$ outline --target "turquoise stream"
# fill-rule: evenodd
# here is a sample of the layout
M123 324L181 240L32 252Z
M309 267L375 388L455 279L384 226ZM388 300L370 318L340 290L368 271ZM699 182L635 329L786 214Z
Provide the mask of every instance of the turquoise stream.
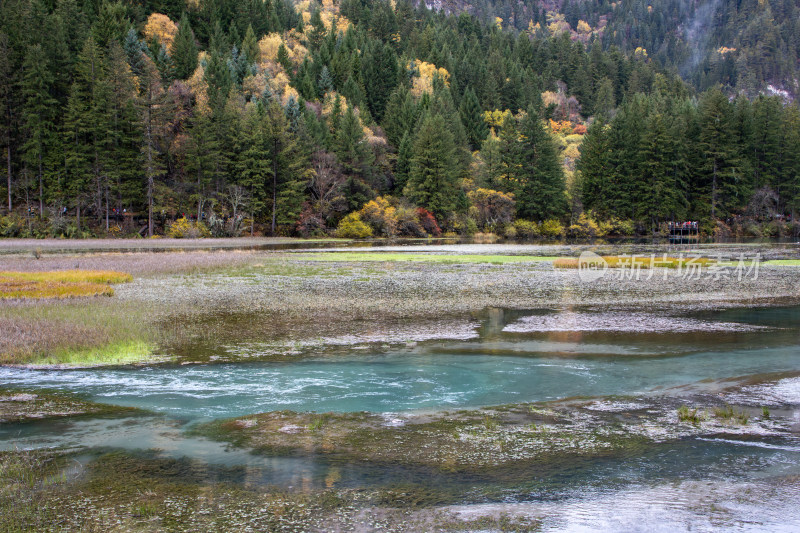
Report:
M595 490L641 483L715 479L754 481L800 473L800 443L791 439L752 442L690 439L646 447L636 456L557 462L537 471L519 469L467 476L433 473L427 469L333 463L323 457L261 457L185 433L185 428L199 421L275 410L392 412L448 409L556 399L565 397L646 394L705 380L786 371L800 371L800 307L729 311L686 315L686 323L733 324L740 328L679 331L503 332L505 326L533 313L517 311L485 320L476 339L468 341L431 341L408 348L330 356L321 354L289 362L259 362L63 370L0 368L0 384L16 388L44 388L76 393L90 400L150 410L155 415L117 419L80 419L0 426L0 449L64 446L99 451L119 448L175 458L186 457L209 465L209 475L240 482L291 487L325 486L326 479L335 470L338 486L361 486L407 482L452 489L461 501L477 501L467 493L480 486L478 501L535 500L585 489ZM750 325L768 329L745 330Z

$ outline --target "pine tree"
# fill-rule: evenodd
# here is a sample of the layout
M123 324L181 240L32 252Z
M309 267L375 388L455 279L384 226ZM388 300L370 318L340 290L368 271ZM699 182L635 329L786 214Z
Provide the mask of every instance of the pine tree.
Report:
M398 194L402 194L405 187L408 181L413 153L413 138L410 132L405 132L399 146L397 160L395 168L395 190Z
M125 52L118 43L112 41L108 55L108 84L109 88L107 130L103 157L109 185L106 190L105 200L106 224L108 230L108 219L109 203L113 203L120 213L125 205L130 205L141 198L141 188L139 182L141 166L141 141L142 135L135 105L137 90L136 83L126 60Z
M172 47L172 58L174 65L174 72L177 79L187 79L193 74L197 67L198 61L198 51L195 39L194 33L191 28L189 20L185 12L181 18L175 38Z
M216 170L219 164L219 144L213 133L211 118L202 114L197 116L189 131L189 143L187 149L187 171L194 176L194 189L193 196L197 206L197 214L199 220L202 215L204 206L210 195L209 186L216 175Z
M496 190L503 188L502 180L504 173L504 168L501 151L501 142L499 138L492 129L482 143L480 153L480 157L482 164L478 177L480 186L491 189Z
M413 151L408 180L404 193L412 202L431 211L439 220L457 209L459 195L456 147L453 137L443 117L430 114L424 117L414 142Z
M205 79L208 85L207 89L209 106L215 114L219 114L227 101L233 82L230 70L221 52L215 48L211 50L205 72Z
M486 137L488 130L487 126L483 118L483 114L478 101L477 97L472 89L470 87L465 91L459 111L462 123L466 133L471 148L475 150L479 148Z
M169 114L168 101L168 95L161 85L161 81L156 68L151 64L147 64L140 83L141 88L137 104L143 131L142 144L144 171L146 182L145 188L148 218L148 236L152 236L154 232L154 207L156 183L164 168L162 160L162 150L159 142L164 135Z
M728 214L731 210L744 204L748 197L745 177L740 169L741 163L740 153L732 138L731 115L731 106L726 96L718 89L713 89L704 95L700 103L700 118L701 128L698 148L701 160L700 176L701 183L705 190L705 208L701 210L710 216L712 220Z
M111 2L107 1L102 3L98 19L93 26L93 34L99 47L106 48L111 41L117 41L121 43L124 38L127 31L131 24L126 15L126 6L121 2Z
M56 127L55 123L57 102L51 95L53 77L48 67L47 59L40 44L35 44L29 50L24 63L24 73L22 83L22 94L24 101L22 113L26 132L26 141L23 146L23 150L27 164L35 169L38 183L39 216L43 217L45 197L44 183L45 179L45 160L48 150L53 143Z
M410 92L404 85L400 85L391 95L387 104L382 124L386 133L389 142L395 146L399 146L404 135L412 130L417 122L418 114L418 107L413 97Z
M277 51L277 61L284 69L287 73L291 74L293 70L293 66L290 59L288 51L285 45L282 42Z
M382 120L387 102L397 84L398 78L398 64L397 57L390 45L375 41L367 51L362 61L363 77L365 83L366 99L371 115L378 121Z
M260 49L258 43L252 24L249 24L243 40L241 53L246 58L249 63L260 63L261 59Z
M76 221L79 229L81 224L81 212L87 201L91 197L90 184L94 184L95 200L99 212L101 198L99 194L104 176L102 172L101 157L106 132L104 108L108 91L105 82L105 60L91 35L86 41L76 63L75 80L71 88L64 125L64 141L67 187L68 193L76 209Z
M639 176L635 216L639 220L647 220L651 229L656 230L660 222L669 219L671 214L675 212L675 206L670 202L671 190L669 161L667 152L668 138L668 131L662 115L658 113L654 113L648 118L644 134L640 141L639 170Z
M321 70L318 85L320 94L324 97L324 95L333 90L333 81L330 75L328 68L324 65Z
M567 209L563 172L555 145L550 135L544 128L537 109L530 107L521 121L519 129L520 138L519 157L520 168L517 173L515 190L518 213L523 217L538 219L558 218L564 215Z
M272 202L270 207L271 221L271 234L276 235L277 225L293 224L299 217L305 192L311 177L311 171L308 161L307 155L303 152L295 134L291 131L289 123L281 107L274 103L268 107L266 115L266 135L268 150L268 157L272 167L271 177L272 181L270 190Z
M312 50L316 50L321 46L326 34L326 30L321 17L320 9L312 9L310 20L311 24L311 28L307 35L308 41Z
M607 190L610 185L608 179L610 171L608 132L610 126L603 121L602 117L595 120L590 126L584 138L580 148L580 156L577 167L581 174L581 192L584 208L588 210L594 210L605 216L611 215L606 199Z
M263 214L271 203L270 192L273 186L272 177L273 173L267 129L266 110L263 104L257 102L256 106L250 106L242 120L241 126L238 130L239 136L238 141L239 145L236 166L239 175L238 184L250 191L250 207L254 214Z
M334 146L334 151L342 164L346 173L355 175L364 178L368 173L374 157L366 142L365 135L358 118L355 114L352 106L348 106L348 108L342 117L335 135Z

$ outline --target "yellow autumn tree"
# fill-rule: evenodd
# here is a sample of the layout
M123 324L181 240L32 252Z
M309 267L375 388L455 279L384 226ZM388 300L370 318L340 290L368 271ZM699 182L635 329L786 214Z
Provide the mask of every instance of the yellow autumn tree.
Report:
M161 44L166 46L167 50L171 51L172 45L178 30L177 25L166 15L158 13L153 13L149 16L144 29L144 35L148 41L154 39Z
M483 118L486 124L491 128L500 128L508 117L512 116L511 110L500 110L496 109L491 111L484 111Z
M414 63L415 76L413 79L411 93L418 97L425 93L431 93L433 90L433 80L437 77L442 80L445 86L449 86L449 82L450 74L445 68L437 68L434 64L422 61L418 59Z

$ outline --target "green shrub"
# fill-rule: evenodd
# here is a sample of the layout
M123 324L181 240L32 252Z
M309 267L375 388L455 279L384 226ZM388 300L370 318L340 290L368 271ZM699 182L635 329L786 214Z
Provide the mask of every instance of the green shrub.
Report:
M563 236L565 232L564 226L556 219L550 219L542 222L540 226L539 225L539 230L542 236L547 237L555 238Z
M540 235L540 228L535 222L522 219L517 219L513 226L519 239L532 239Z
M15 214L11 214L6 216L0 216L0 237L9 237L7 238L23 237L26 229L25 219Z
M514 225L508 225L505 229L505 230L504 234L507 239L516 239L518 234L517 230Z
M372 236L372 228L363 222L360 216L357 212L353 212L344 217L340 222L336 231L336 236L342 238L360 239L367 238Z
M570 225L567 231L568 236L575 238L593 238L600 235L600 229L595 221L588 217L585 213L581 213L578 219L574 224Z
M476 222L473 218L469 217L462 217L457 232L462 235L469 236L475 235L478 231L478 227Z

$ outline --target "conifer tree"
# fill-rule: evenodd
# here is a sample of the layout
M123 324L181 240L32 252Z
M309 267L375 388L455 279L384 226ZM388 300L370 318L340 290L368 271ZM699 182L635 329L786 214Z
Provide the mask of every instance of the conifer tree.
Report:
M188 17L185 12L181 18L178 28L172 47L172 56L174 67L174 71L176 79L187 79L193 74L197 67L198 61L198 51L195 39L194 33L191 28Z
M387 102L398 81L398 64L395 52L388 44L384 44L379 41L375 41L367 51L362 62L363 76L365 83L366 98L371 115L378 121L382 121Z
M324 95L333 90L333 81L327 66L325 64L321 70L319 78L318 86L320 95L324 97Z
M530 107L521 121L519 129L520 138L519 157L520 168L517 173L515 192L518 213L523 217L537 219L559 218L564 215L567 209L563 171L553 140L544 128L537 109Z
M472 89L470 87L465 91L459 111L462 123L467 135L471 149L475 150L480 147L488 132L487 126L483 118L483 114L478 101L477 97Z
M395 171L395 189L398 194L402 194L407 183L410 170L411 162L413 155L413 139L410 133L406 132L403 136L399 146Z
M433 212L437 218L442 219L448 214L456 210L458 198L458 177L456 147L452 134L447 127L446 122L442 116L429 114L422 119L420 128L414 141L413 151L408 180L404 193L412 202Z
M249 24L246 31L245 36L242 42L241 53L246 58L249 63L259 63L261 59L260 49L258 43L252 24Z
M740 167L742 163L738 149L733 140L731 124L731 106L726 96L718 89L713 89L704 95L700 103L700 119L701 127L699 143L701 183L705 190L704 213L710 216L712 220L728 214L731 209L743 205L747 200L747 185Z
M48 67L47 59L41 45L35 44L30 49L25 59L22 86L22 95L24 99L23 114L23 120L26 132L26 141L23 146L23 151L28 165L35 169L38 185L39 217L43 216L45 197L44 183L45 179L45 160L54 140L55 132L56 101L51 95L53 77Z

